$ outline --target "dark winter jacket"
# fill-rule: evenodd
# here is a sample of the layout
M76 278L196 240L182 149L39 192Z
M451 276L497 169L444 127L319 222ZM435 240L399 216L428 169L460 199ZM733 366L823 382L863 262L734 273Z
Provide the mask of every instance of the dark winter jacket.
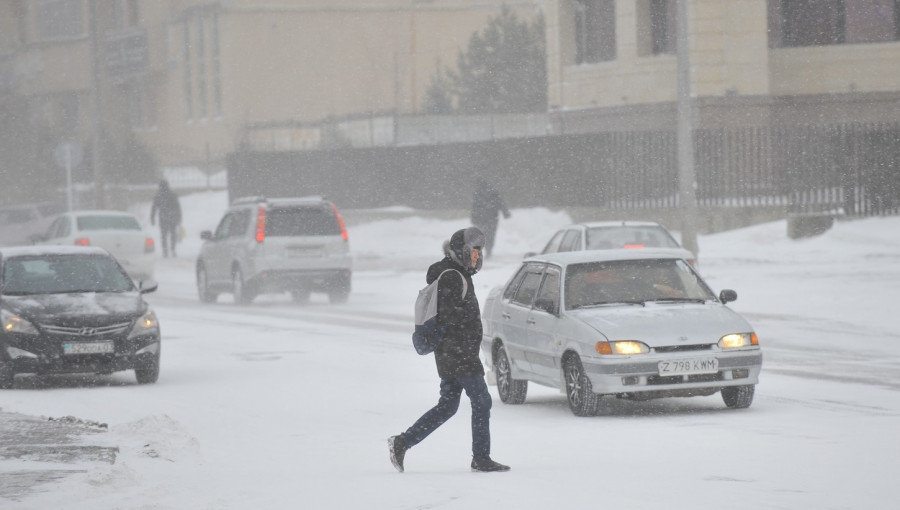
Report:
M153 202L150 215L152 224L158 211L159 216L159 224L162 229L173 228L179 225L182 219L182 214L179 201L177 196L169 187L167 183L164 182L160 184L159 190L155 196Z
M510 213L504 201L497 190L493 188L484 180L478 180L476 183L476 189L474 194L471 215L471 221L473 225L480 226L496 225L498 218L498 213L502 212L504 217L508 218Z
M445 336L434 352L438 373L443 380L469 375L484 375L484 369L478 354L482 338L482 328L480 308L469 272L449 257L444 259L430 266L426 276L426 283L431 283L446 269L456 269L459 273L448 272L442 277L438 286L438 321L447 327ZM464 299L460 299L462 291L462 281L459 275L463 276L467 283L467 292Z

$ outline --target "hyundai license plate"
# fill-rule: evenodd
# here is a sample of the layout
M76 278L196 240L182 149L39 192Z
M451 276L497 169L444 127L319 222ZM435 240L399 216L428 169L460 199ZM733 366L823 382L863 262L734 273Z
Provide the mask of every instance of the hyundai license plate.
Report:
M658 364L659 375L680 375L701 374L714 373L718 372L718 359L714 358L693 358L691 359L672 360L660 361Z
M98 342L75 342L63 344L63 353L67 355L90 354L99 354L114 353L114 341L100 341Z
M286 252L289 257L298 258L302 258L317 257L321 256L322 252L320 247L289 247Z

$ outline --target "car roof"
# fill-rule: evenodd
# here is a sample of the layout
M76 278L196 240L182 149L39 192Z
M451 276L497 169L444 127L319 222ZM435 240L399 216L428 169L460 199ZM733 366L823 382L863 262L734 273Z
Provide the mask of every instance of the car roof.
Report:
M644 221L596 221L575 223L569 226L583 226L589 228L600 228L623 227L659 227L664 228L662 225L656 222Z
M74 216L123 216L135 218L137 217L135 215L130 213L121 211L105 210L80 210L66 213L62 213Z
M105 249L99 247L83 246L70 246L66 245L56 246L45 246L28 246L6 247L0 248L0 257L5 258L24 256L32 256L75 255L79 254L84 255L110 255Z
M274 206L297 205L317 205L329 202L323 196L313 195L314 196L294 197L242 197L235 200L231 203L231 206L238 206L260 204L265 204Z
M552 262L562 266L581 263L627 260L666 259L680 259L684 260L685 250L673 248L642 248L640 249L621 249L587 250L542 254L527 258L524 262Z

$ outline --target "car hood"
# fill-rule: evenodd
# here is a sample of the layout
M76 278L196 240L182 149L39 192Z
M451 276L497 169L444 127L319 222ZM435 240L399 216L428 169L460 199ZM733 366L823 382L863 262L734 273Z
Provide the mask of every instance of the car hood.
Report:
M91 293L45 294L22 296L2 296L2 303L4 307L30 320L45 323L59 324L68 322L88 320L95 324L111 323L127 319L133 319L146 311L147 306L138 292L110 293Z
M629 305L584 309L568 312L570 316L589 325L600 332L610 340L639 340L651 347L716 343L724 334L753 332L752 328L747 321L738 314L724 305L713 302L702 304L691 303L659 304L650 302L644 307L637 305Z

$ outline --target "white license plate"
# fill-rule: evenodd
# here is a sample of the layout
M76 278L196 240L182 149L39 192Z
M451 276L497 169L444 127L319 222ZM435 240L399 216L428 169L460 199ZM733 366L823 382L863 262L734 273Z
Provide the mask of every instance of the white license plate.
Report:
M67 355L88 354L97 354L114 353L114 342L110 341L103 341L101 342L76 342L63 344L63 353Z
M317 257L321 256L322 252L321 248L313 247L315 248L291 248L287 249L287 254L289 257L300 258Z
M680 375L701 374L714 373L718 372L718 359L714 358L691 358L693 359L672 360L660 361L658 364L659 375Z

